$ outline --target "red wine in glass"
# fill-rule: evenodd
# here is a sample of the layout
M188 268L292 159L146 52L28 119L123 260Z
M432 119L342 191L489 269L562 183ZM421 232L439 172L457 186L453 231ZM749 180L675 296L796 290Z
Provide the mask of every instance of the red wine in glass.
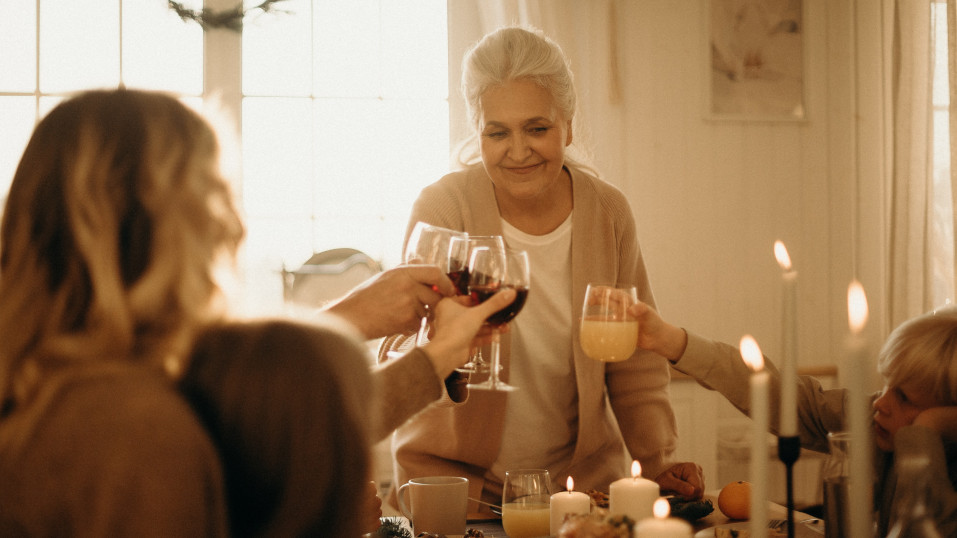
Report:
M464 269L450 271L447 275L460 295L469 295L469 272L467 267L463 268Z
M481 303L488 299L501 289L514 289L516 292L516 299L509 305L495 313L486 319L486 322L493 327L498 327L507 323L516 317L523 307L528 297L529 288L525 286L506 285L499 287L473 287L469 290L472 298L476 303Z

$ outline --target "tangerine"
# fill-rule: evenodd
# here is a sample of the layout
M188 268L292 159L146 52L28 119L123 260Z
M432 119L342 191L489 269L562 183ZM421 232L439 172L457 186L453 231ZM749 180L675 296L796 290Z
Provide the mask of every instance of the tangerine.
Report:
M736 481L725 485L721 490L718 497L718 507L720 511L730 518L744 520L748 519L750 514L750 508L751 486L750 482L744 481Z

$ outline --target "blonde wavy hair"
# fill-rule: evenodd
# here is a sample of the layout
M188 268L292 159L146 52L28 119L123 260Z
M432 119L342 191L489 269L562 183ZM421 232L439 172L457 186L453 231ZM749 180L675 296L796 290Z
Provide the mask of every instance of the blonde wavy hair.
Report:
M219 144L211 125L173 97L161 93L120 89L83 92L59 104L37 126L18 165L9 193L0 230L0 400L7 405L27 399L48 370L84 361L136 361L166 368L186 351L196 326L213 315L219 290L214 274L221 257L233 261L244 231L229 185L219 174Z
M881 350L878 361L878 369L889 387L897 387L911 382L921 384L939 405L957 405L957 307L948 306L920 315L901 324L889 336Z

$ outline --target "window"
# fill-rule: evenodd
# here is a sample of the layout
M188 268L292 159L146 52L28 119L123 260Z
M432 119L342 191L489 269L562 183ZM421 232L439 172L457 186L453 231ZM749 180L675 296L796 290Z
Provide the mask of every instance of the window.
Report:
M403 233L411 206L420 189L446 172L449 165L448 90L446 0L395 2L387 0L286 0L277 12L247 15L242 40L242 76L232 73L242 83L242 179L238 187L249 233L240 261L245 280L246 299L257 308L279 306L282 296L280 269L297 267L314 252L337 247L357 247L389 266L399 263ZM6 7L0 22L0 130L0 199L5 198L19 157L36 121L67 93L87 88L125 86L172 91L199 107L204 87L214 86L204 79L204 33L196 23L180 21L163 0L25 0ZM202 7L202 0L180 2L193 10Z
M955 258L954 254L953 201L951 194L951 177L949 115L948 50L947 37L946 2L936 1L932 6L934 31L933 106L933 182L931 227L929 241L931 252L931 266L933 285L933 304L938 305L949 303L954 296L954 276Z

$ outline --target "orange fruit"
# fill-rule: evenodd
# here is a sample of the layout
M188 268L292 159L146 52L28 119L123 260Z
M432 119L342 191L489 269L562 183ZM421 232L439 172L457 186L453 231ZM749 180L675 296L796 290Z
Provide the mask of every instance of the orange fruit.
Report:
M738 519L745 520L749 518L750 508L751 484L746 481L736 481L725 485L721 490L718 497L718 507L721 512L731 519Z

